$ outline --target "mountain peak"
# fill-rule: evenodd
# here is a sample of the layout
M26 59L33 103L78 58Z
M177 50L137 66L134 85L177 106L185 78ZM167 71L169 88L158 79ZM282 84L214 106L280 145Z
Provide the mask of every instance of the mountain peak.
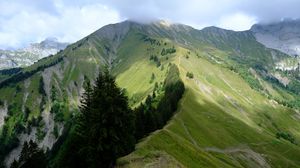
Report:
M57 49L61 50L59 49L63 49L69 44L65 43L59 42L57 38L55 37L49 37L39 43L33 44L36 45L42 48L53 48Z
M251 30L254 34L257 40L258 41L266 46L270 48L277 49L281 51L290 55L300 55L300 19L286 19L279 22L270 23L266 24L262 23L260 24L256 24L251 27Z
M47 37L45 40L41 41L41 43L44 42L58 42L58 38L54 37Z
M66 48L68 44L69 43L65 43L59 42L57 38L53 37L49 37L39 43L33 43L28 46L29 47L22 48L15 50L0 50L0 69L5 69L17 67L21 67L28 66L32 64L42 58L55 54L60 50L62 50Z
M154 21L153 24L162 26L166 27L170 27L173 23L169 22L171 21L161 20L157 20L159 21Z

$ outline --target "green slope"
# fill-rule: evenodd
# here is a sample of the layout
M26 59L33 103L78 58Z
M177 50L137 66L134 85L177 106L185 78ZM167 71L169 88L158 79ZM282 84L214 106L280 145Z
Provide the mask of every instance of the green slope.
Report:
M281 85L268 79L276 72L298 82L296 77L284 72L278 71L273 67L279 62L285 62L289 64L296 64L288 56L277 51L266 48L255 40L254 36L249 32L233 32L212 27L200 31L184 25L166 26L158 23L150 24L140 24L127 21L122 23L106 26L87 37L69 46L63 51L52 57L46 58L29 67L17 72L11 77L1 74L0 79L0 97L1 103L0 108L9 112L1 129L1 136L0 152L6 151L5 156L18 145L17 137L25 136L20 142L33 137L44 148L51 148L61 135L69 131L67 127L63 124L72 122L72 116L76 115L83 86L86 80L94 80L99 70L104 67L108 67L116 78L118 85L127 91L132 108L136 107L151 93L155 87L162 88L170 63L175 63L179 69L186 88L186 92L179 105L179 109L176 114L164 128L155 132L137 145L137 150L119 161L119 167L251 167L298 167L299 163L300 147L286 140L276 138L276 133L290 133L299 142L300 132L298 105L291 108L278 104L274 99L281 103L281 101L297 102L299 96ZM194 76L193 80L186 77L186 72L192 72ZM170 51L174 48L176 52L162 54L164 49Z
M180 104L180 108L175 116L164 129L157 131L137 145L137 150L128 156L120 159L119 163L121 167L182 167L273 167L297 167L299 164L299 147L285 140L278 140L275 135L279 131L284 131L291 132L299 140L299 120L294 118L299 114L294 110L284 107L269 99L253 89L236 73L224 68L220 65L211 63L207 59L199 58L192 52L188 58L181 56L188 51L182 48L174 61L179 67L186 86L186 92ZM189 79L184 76L188 72L193 72L195 79ZM172 162L175 158L176 162Z
M141 141L137 146L137 150L128 156L120 159L119 163L121 167L217 167L295 167L299 166L300 147L283 140L276 139L275 135L278 130L283 130L291 132L299 139L299 121L292 118L297 113L292 109L287 108L277 104L269 100L258 92L253 90L239 75L235 73L210 62L205 59L199 58L192 54L188 59L181 57L180 52L174 61L179 67L187 90L179 106L179 110L167 126ZM194 79L187 79L185 75L187 71L194 72Z

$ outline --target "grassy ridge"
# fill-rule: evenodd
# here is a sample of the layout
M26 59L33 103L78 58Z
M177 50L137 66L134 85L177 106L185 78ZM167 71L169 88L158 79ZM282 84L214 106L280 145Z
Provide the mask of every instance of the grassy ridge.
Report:
M289 65L295 63L287 60L285 54L265 48L259 44L249 32L234 32L214 28L210 28L199 31L184 26L170 27L134 24L130 30L122 36L120 42L117 35L110 39L102 38L111 34L98 35L96 33L71 45L61 53L21 70L23 72L33 72L30 76L4 87L0 89L1 108L5 108L5 103L10 107L9 116L1 130L1 134L6 133L1 142L9 143L23 130L27 130L33 122L37 130L36 136L42 140L47 130L52 134L57 134L57 128L62 122L70 121L72 114L76 114L83 83L87 80L93 80L98 72L103 66L107 66L117 78L118 85L125 89L130 99L130 106L135 107L157 88L162 93L163 83L167 75L169 63L176 64L187 90L181 102L177 113L167 126L141 141L135 152L119 160L119 167L141 167L145 166L164 167L280 167L298 167L299 163L299 146L291 143L284 135L291 135L297 144L300 139L299 111L280 105L273 98L292 101L298 96L266 80L259 74L258 69L266 69L271 73L275 72L273 68L277 61L284 61ZM50 114L56 119L54 128L46 126L42 114ZM43 83L46 95L39 92L41 78L45 79ZM51 62L59 58L63 59L52 66ZM56 100L52 100L53 90L56 90ZM7 79L7 75L1 75L0 80ZM188 79L186 73L194 74ZM50 66L38 69L46 65ZM281 135L280 139L275 135Z
M280 130L290 132L299 140L300 138L299 122L292 117L298 114L293 110L277 104L253 89L238 74L219 65L210 63L204 56L202 58L192 52L187 59L184 55L188 49L180 48L177 57L173 60L179 67L181 76L186 86L187 90L180 104L180 108L168 125L161 130L155 132L150 136L139 143L135 152L119 160L119 167L144 167L152 165L164 167L264 167L272 166L277 167L289 165L296 168L299 164L299 147L283 139L279 140L276 137L276 133ZM189 79L184 76L188 72L194 73L194 79ZM132 81L132 85L136 81Z

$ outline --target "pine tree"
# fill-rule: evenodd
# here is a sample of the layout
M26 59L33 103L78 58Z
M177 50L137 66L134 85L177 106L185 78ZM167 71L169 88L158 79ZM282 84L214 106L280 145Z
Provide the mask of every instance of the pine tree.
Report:
M11 164L10 168L19 168L19 164L18 161L14 160Z
M43 150L38 148L38 145L31 140L28 142L24 142L24 144L21 152L20 157L18 161L15 160L11 165L11 167L26 168L43 168L47 166L47 164L46 157Z
M89 127L89 126L91 114L92 96L93 90L91 86L90 81L87 81L85 85L84 86L85 91L83 95L81 100L81 104L80 109L81 113L79 116L79 120L77 130L76 130L79 135L80 133L80 136L83 136L85 131L90 128Z
M79 154L83 160L85 167L113 167L117 158L130 152L134 149L135 140L134 135L135 125L133 112L130 109L128 105L128 100L124 93L117 86L114 78L110 76L108 70L103 73L100 73L96 81L93 89L87 89L82 102L81 113L78 122L78 134L81 144L79 151Z
M136 123L135 127L136 127L135 137L137 140L143 138L144 135L146 134L145 129L145 115L144 113L145 107L143 103L141 103L141 105L137 108L134 110L134 112L136 116L136 120L135 125Z

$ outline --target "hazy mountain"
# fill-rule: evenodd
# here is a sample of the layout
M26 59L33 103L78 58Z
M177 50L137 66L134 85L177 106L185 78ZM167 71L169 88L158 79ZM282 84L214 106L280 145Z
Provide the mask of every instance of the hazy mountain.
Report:
M258 41L263 44L267 47L275 49L277 49L288 54L292 56L296 56L300 55L300 21L299 19L295 20L288 19L280 22L265 24L257 24L253 26L252 26L251 30L254 34L257 40Z
M40 60L32 65L17 71L0 71L0 125L2 129L0 138L0 159L4 160L7 165L17 158L21 150L23 142L30 140L36 141L41 148L50 150L49 156L52 167L60 162L69 138L69 134L73 129L74 116L77 115L84 84L87 80L94 81L99 71L108 66L110 71L115 76L118 86L124 88L129 98L130 107L135 108L155 91L156 95L154 106L159 102L164 95L164 82L171 64L177 66L186 90L179 104L176 113L166 126L146 137L136 146L136 150L127 156L119 159L118 167L143 167L149 165L156 167L287 167L299 167L300 149L298 142L300 138L300 116L299 112L300 102L299 66L294 58L280 51L265 46L257 41L257 36L251 31L235 32L214 27L210 27L198 30L186 25L169 23L162 21L146 24L142 24L130 21L119 23L105 26L54 55ZM287 65L292 65L296 68L287 69L277 68L283 63Z
M28 66L40 59L50 55L55 54L60 50L63 50L68 44L69 43L64 43L58 42L57 38L48 38L43 41L39 43L34 43L27 47L19 49L13 50L0 50L0 69L6 69L18 67L23 67Z

